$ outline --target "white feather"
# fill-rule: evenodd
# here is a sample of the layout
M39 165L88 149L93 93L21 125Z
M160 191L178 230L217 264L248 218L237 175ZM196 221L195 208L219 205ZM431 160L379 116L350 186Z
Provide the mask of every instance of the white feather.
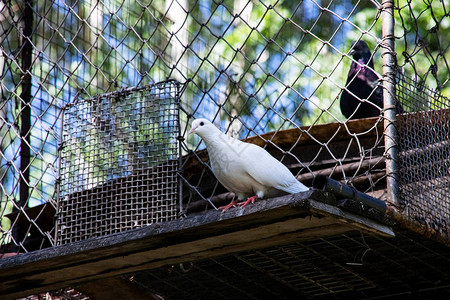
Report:
M212 171L219 181L230 191L236 193L239 199L242 200L255 195L259 198L279 196L284 193L295 193L309 190L306 186L299 182L292 174L286 166L272 156L264 149L256 145L240 141L225 135L210 122L204 119L197 119L192 124L191 133L195 133L201 137L205 143L209 154Z

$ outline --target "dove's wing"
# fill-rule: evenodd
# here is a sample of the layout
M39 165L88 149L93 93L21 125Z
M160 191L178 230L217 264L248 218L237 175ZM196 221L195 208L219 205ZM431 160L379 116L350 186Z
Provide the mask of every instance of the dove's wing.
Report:
M310 190L297 180L292 174L287 167L268 153L267 151L260 147L255 145L246 143L247 144L243 157L243 163L248 174L255 180L262 185L284 191L288 193L295 193Z

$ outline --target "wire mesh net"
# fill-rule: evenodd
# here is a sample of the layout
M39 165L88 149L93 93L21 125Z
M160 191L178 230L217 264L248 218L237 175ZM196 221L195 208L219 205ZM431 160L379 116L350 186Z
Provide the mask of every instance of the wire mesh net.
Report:
M187 134L192 120L200 117L207 118L227 134L259 144L284 163L298 179L308 185L316 174L324 174L354 186L361 191L373 194L384 190L385 184L383 123L380 98L382 78L381 49L383 45L381 11L381 1L326 0L322 1L210 1L162 0L133 2L120 0L94 1L0 1L0 83L1 188L1 251L27 251L53 245L53 221L47 217L55 214L57 196L55 188L58 176L58 145L62 141L61 130L62 109L75 99L90 99L95 102L95 95L104 95L123 88L140 87L172 78L184 84L180 97L181 107L180 124L183 154L187 154L183 163L184 196L181 207L182 212L202 209L216 197L226 192L211 173L205 152L199 151L205 147L198 137ZM448 7L444 1L429 2L397 0L395 4L397 62L407 77L440 92L445 97L449 96L448 63ZM117 172L110 173L87 166L76 175L81 182L66 183L60 191L64 196L105 187L105 178L113 181L132 175L125 160L117 162ZM348 114L341 109L343 94L349 102L376 112L374 119L352 120L357 114ZM364 59L355 55L360 40L367 44L369 54ZM100 120L88 120L97 127L98 135L94 139L107 139ZM352 85L360 80L364 72L368 83L364 91L354 89ZM111 133L111 146L125 143L119 132ZM407 102L402 101L405 112L416 111ZM104 150L90 146L92 156ZM112 102L104 109L114 109ZM88 127L85 135L93 134Z
M377 71L381 70L379 41L376 37L377 31L381 29L380 4L376 2L359 2L355 5L345 1L331 1L319 2L311 1L293 2L287 1L275 3L244 1L214 3L206 5L201 1L191 7L177 0L173 5L185 7L180 12L180 32L187 31L175 42L188 49L183 55L188 63L187 77L189 81L186 90L188 109L194 118L202 117L213 121L216 126L229 135L240 138L257 137L249 140L264 147L274 156L288 166L297 178L309 185L316 171L356 186L364 191L371 192L384 185L383 164L383 132L376 120L354 126L341 112L339 103L343 89L352 93L346 82L351 63L356 63L351 54L352 42L364 39L373 53L368 56L378 62L371 69L376 79L370 89L369 96L379 87ZM215 181L201 151L194 154L184 165L184 173L190 175L185 186L184 209L189 212L205 207L199 204L208 199L216 206L230 200L224 188ZM196 136L187 136L186 149L201 149L205 147ZM336 126L316 127L329 122L340 124ZM193 120L188 116L188 124Z
M213 297L219 299L291 299L295 298L316 299L328 299L332 297L337 299L378 298L382 297L391 298L418 296L422 298L441 296L448 293L449 287L441 281L449 282L449 267L448 248L418 236L399 232L394 243L392 239L369 235L363 235L359 232L355 231L343 235L308 241L298 242L231 254L197 261L168 265L158 269L144 271L131 274L133 282L150 290L167 299L191 299L194 294L197 299L209 299Z
M24 252L50 246L53 242L53 220L56 204L54 197L58 163L57 152L59 141L59 127L57 123L61 116L60 101L52 86L54 81L45 75L37 76L40 72L37 61L38 47L32 42L37 40L35 28L32 24L37 19L29 1L0 1L0 8L0 154L0 179L1 183L0 196L1 200L0 207L0 238L1 252Z
M409 79L402 77L398 85L398 98L408 104L408 108L414 111L404 116L398 121L399 139L399 176L401 205L404 206L404 211L410 219L425 225L431 230L436 230L445 236L449 237L450 201L450 163L449 159L450 147L449 99L442 97L438 91L430 90Z
M177 217L177 203L179 196L178 174L180 167L180 159L178 107L178 85L173 82L166 82L145 88L124 90L84 100L80 99L67 106L64 117L61 152L61 178L57 217L57 244L63 244L91 237L111 234L154 223L172 220Z
M445 2L432 2L413 5L409 3L398 3L397 13L398 17L398 25L404 30L397 30L396 34L398 39L397 48L399 66L396 76L396 95L407 114L403 115L397 119L398 124L399 168L400 204L403 208L402 212L411 220L426 226L429 230L448 238L450 233L450 163L449 159L450 149L450 101L449 97L450 83L450 75L449 55L450 39L448 19L449 12ZM420 24L425 21L429 22L425 28L421 28Z

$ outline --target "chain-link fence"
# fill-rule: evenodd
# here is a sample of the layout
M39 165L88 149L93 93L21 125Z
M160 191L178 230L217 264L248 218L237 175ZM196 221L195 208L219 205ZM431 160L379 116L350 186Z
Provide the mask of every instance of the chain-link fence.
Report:
M64 138L61 134L64 109L80 99L100 99L95 96L172 79L182 83L180 123L184 158L182 175L183 195L179 209L182 213L205 208L209 202L216 206L230 197L210 172L206 153L199 137L187 134L192 120L201 117L209 119L223 131L238 138L245 138L264 147L287 166L307 186L316 174L325 174L369 193L385 190L386 182L383 118L379 118L383 104L380 99L382 92L382 4L377 1L328 0L322 1L175 1L29 1L0 1L0 56L1 216L1 252L24 252L55 245L53 219L57 206L57 185L60 181L58 154ZM396 57L404 78L411 78L422 86L428 86L445 98L450 95L448 54L449 36L448 8L445 1L424 2L395 0ZM97 133L86 127L69 129L68 136L79 132L100 139L110 133L112 143L127 141L119 135L133 135L132 130L113 133L110 129ZM79 168L70 185L61 184L61 196L79 191L68 189L74 184L84 191L96 188L86 180L78 180L84 171ZM402 99L398 113L422 110L414 102ZM114 175L102 175L95 168L85 172L87 177L99 176L104 184L112 184ZM79 122L101 122L107 111L99 115L99 120L87 120L81 115ZM360 120L349 119L370 116L375 118ZM422 128L409 128L415 132L423 132ZM94 164L101 164L104 158L99 158Z
M450 58L449 5L443 1L436 1L417 5L410 3L397 3L396 15L398 20L396 34L397 41L396 46L398 63L396 95L407 113L398 118L399 173L399 204L402 212L409 220L425 227L429 234L436 235L448 242L450 235L450 128Z

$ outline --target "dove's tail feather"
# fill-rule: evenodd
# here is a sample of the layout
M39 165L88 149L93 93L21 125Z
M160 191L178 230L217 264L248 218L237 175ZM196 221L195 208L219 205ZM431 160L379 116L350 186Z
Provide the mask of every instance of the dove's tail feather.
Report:
M293 194L294 193L302 192L307 191L310 189L299 181L295 180L297 181L293 184L289 186L285 187L282 188L283 191Z

